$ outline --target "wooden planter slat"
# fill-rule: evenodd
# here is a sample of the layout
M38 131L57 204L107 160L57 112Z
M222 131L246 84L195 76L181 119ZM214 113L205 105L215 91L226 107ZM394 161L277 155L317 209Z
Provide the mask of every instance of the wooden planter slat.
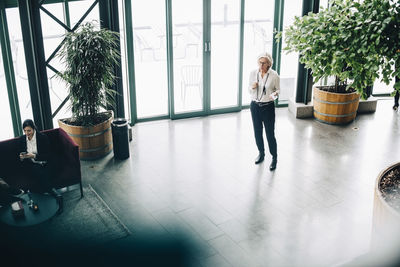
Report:
M314 101L313 105L314 111L314 117L318 120L325 123L332 124L345 124L350 122L354 120L356 116L359 103L360 96L357 92L345 94L332 93L321 90L314 86Z
M85 160L91 160L103 157L110 152L113 148L112 138L111 123L113 119L112 112L110 118L106 121L97 125L88 127L76 126L70 125L65 123L63 119L58 121L59 127L63 129L79 146L79 151L80 159Z

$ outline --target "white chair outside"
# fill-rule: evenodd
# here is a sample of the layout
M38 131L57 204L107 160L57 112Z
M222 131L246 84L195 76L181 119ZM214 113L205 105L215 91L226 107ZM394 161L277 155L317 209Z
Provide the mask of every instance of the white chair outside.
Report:
M184 105L185 103L186 95L186 91L190 88L195 88L197 87L199 91L199 95L202 101L203 97L202 88L202 67L199 65L186 65L181 67L181 98Z

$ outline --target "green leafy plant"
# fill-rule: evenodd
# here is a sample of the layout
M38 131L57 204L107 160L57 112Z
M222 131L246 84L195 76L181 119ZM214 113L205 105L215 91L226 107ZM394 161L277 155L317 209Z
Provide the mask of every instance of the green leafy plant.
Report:
M390 0L366 0L362 1L344 0L334 0L328 9L323 9L318 13L311 13L300 18L296 17L294 23L285 30L285 36L286 46L283 50L289 52L295 51L300 53L300 62L312 70L312 74L316 83L322 78L335 76L335 84L329 90L340 93L355 90L361 94L362 98L367 98L367 87L373 85L374 81L378 78L381 70L384 81L388 83L397 73L391 67L397 59L400 54L393 49L396 39L398 45L398 28L394 35L391 30L398 27L399 15L398 3ZM281 34L277 34L277 39L281 38Z
M117 47L118 33L105 29L96 29L94 24L89 22L80 26L77 31L67 33L62 47L60 50L59 55L61 62L65 64L65 71L58 73L60 77L67 82L69 93L70 106L72 111L73 117L70 123L75 125L86 126L94 125L107 119L100 114L101 109L105 109L110 106L114 106L114 100L115 92L112 88L115 79L114 72L114 67L118 62L120 55Z
M379 64L382 76L382 81L387 84L396 77L400 77L400 2L392 0L366 0L361 4L357 4L358 13L362 15L362 19L366 22L363 29L363 34L368 35L370 44L371 46L375 46L376 51L379 56L378 64ZM396 82L395 88L400 91L400 82Z

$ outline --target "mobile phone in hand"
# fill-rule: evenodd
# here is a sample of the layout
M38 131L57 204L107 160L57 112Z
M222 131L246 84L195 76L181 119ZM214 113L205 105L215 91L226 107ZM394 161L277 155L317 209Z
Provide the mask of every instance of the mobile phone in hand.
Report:
M277 95L276 96L273 92L271 95L270 93L270 96L272 100L276 100L278 98Z
M26 156L27 152L20 152L20 156L19 154L20 158L20 159L22 162L25 158L25 154Z

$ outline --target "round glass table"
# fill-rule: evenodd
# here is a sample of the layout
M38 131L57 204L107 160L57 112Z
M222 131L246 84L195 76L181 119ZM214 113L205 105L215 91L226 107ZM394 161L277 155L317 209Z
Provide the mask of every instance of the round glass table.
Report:
M20 227L29 226L35 225L43 222L51 218L58 212L59 206L54 196L48 194L34 193L30 193L31 199L38 205L38 209L36 211L29 207L29 203L30 199L27 193L20 197L24 210L24 215L14 216L12 213L10 204L0 208L0 221L8 225Z

